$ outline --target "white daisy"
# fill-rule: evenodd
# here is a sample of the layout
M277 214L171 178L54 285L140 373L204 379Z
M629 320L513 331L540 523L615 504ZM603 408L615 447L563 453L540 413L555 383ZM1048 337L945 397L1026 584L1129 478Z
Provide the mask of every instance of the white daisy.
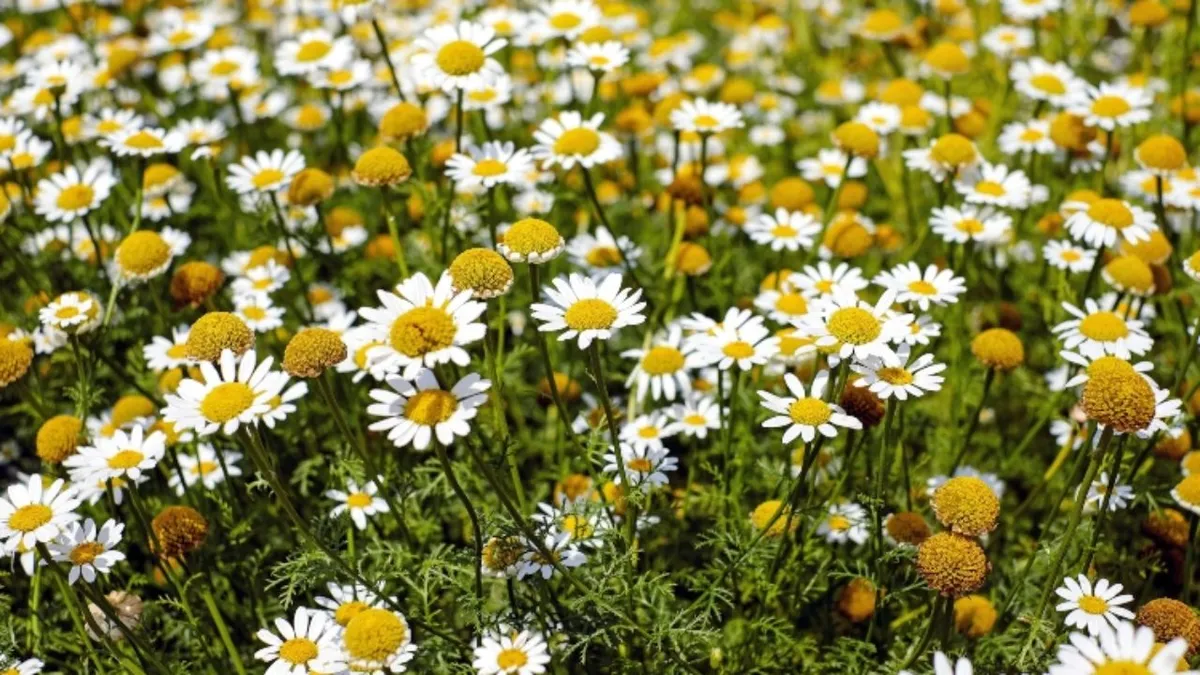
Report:
M910 314L897 314L890 309L896 300L897 292L887 289L873 306L851 293L841 293L831 298L822 299L802 321L799 327L813 337L818 347L836 348L832 353L841 358L853 357L860 360L873 356L884 357L892 354L890 343L899 341L907 330L912 318Z
M274 626L277 632L262 628L254 635L266 645L255 653L255 659L270 663L264 675L316 675L341 672L347 668L347 658L341 648L341 629L325 612L298 607L291 622L281 617L275 619Z
M763 213L746 225L745 232L754 242L770 246L772 251L796 251L802 248L806 250L812 247L816 236L821 232L822 226L814 217L804 212L790 212L780 207L773 215Z
M787 281L806 297L831 296L846 292L855 293L867 287L869 283L863 276L861 270L842 261L835 268L825 261L821 261L815 266L807 265L801 270L792 274Z
M1060 647L1056 657L1056 663L1050 666L1047 675L1097 675L1114 670L1123 670L1154 675L1195 675L1196 670L1178 671L1178 665L1188 651L1188 642L1179 636L1158 649L1153 629L1146 626L1135 626L1132 622L1120 621L1113 626L1099 625L1096 636L1090 637L1081 633L1072 633L1069 637L1069 644Z
M854 385L867 387L880 398L885 400L893 396L901 400L906 400L909 396L918 397L940 390L944 379L939 373L943 372L947 366L940 363L933 363L933 354L925 353L911 363L907 363L912 349L909 345L901 345L897 350L895 356L883 358L873 357L861 363L853 363L850 368L861 376L854 381Z
M1085 125L1102 129L1111 132L1118 128L1128 127L1150 120L1153 96L1146 90L1119 83L1102 83L1098 86L1089 86L1073 95L1066 106L1067 112L1080 117Z
M633 349L622 352L620 356L638 360L625 385L632 388L634 398L644 399L648 392L654 400L674 401L678 395L687 396L692 388L690 371L700 366L700 361L693 352L684 353L682 331L679 325L671 325L665 335L661 335L644 349Z
M242 457L241 453L222 448L220 458L213 446L207 443L198 443L195 454L179 453L178 458L184 482L181 483L178 472L172 472L169 481L170 486L179 496L185 493L184 486L191 487L198 483L208 490L215 490L218 485L229 477L241 476L243 471L236 464ZM224 460L224 469L221 463L222 456Z
M595 339L608 340L617 329L643 323L645 303L639 302L642 291L622 288L622 275L614 273L606 276L599 283L574 273L565 279L561 277L554 279L551 287L542 288L543 292L554 304L536 303L531 306L533 318L539 321L538 330L544 332L562 331L558 339L562 341L578 338L580 349L587 349Z
M614 40L610 40L601 43L577 42L567 52L567 64L576 68L584 68L596 73L607 73L615 71L625 65L629 59L629 51L624 45Z
M568 170L579 164L586 169L618 159L623 155L623 146L611 134L598 130L604 119L603 113L597 113L585 121L579 112L567 110L560 113L557 118L550 118L543 121L533 135L537 143L532 150L533 157L541 161L544 169L548 169L557 164Z
M935 265L930 265L922 272L920 267L914 262L907 262L880 273L871 281L885 289L896 291L896 302L914 304L923 311L927 311L931 305L942 306L955 303L959 295L966 291L965 279L955 275L952 269L940 269Z
M348 36L335 37L325 29L315 29L302 32L295 39L282 41L276 48L274 54L275 66L281 75L303 75L322 69L335 69L341 67L352 59L354 52L353 40Z
M849 542L856 544L863 544L869 536L867 524L867 513L865 508L855 503L830 505L827 517L818 525L817 534L824 536L829 543L838 544Z
M822 371L815 376L810 387L807 391L802 381L790 372L785 374L784 380L791 396L780 397L764 390L758 390L762 406L773 414L761 424L766 428L776 428L787 427L782 439L785 446L800 436L806 444L812 442L818 433L828 438L837 437L837 427L857 430L862 428L862 424L858 419L846 414L840 406L822 400L829 382L828 371Z
M486 142L479 149L468 145L467 152L453 155L446 163L446 174L456 183L456 189L474 191L481 187L489 189L501 184L521 186L527 183L525 177L533 167L533 161L526 149L516 150L513 142Z
M136 481L140 479L144 472L151 472L158 464L165 452L166 435L158 430L146 436L141 425L134 425L129 433L122 429L116 429L110 437L97 437L93 446L80 446L76 453L66 458L62 463L70 472L73 482L87 483L121 477Z
M86 583L93 583L97 577L97 573L108 574L116 563L126 559L125 553L113 549L121 541L124 525L109 518L98 530L95 522L89 517L83 524L73 523L48 547L55 562L70 562L71 566L68 577L70 584L74 584L81 576Z
M1145 330L1141 321L1125 317L1113 310L1104 308L1093 299L1087 298L1082 309L1063 301L1063 307L1073 318L1055 325L1052 330L1062 342L1065 349L1077 351L1084 356L1093 358L1106 354L1129 360L1132 356L1146 354L1153 346L1153 341Z
M485 393L492 384L475 373L468 374L449 390L441 388L433 371L423 368L413 382L393 375L386 382L392 389L373 389L369 395L375 402L366 408L369 415L384 418L369 425L371 431L388 431L387 437L398 447L412 446L418 450L427 449L434 438L445 447L451 445L457 437L465 437L472 431L469 422L475 418L479 407L488 400Z
M945 241L951 243L965 243L971 240L982 243L996 243L1006 238L1011 228L1012 220L1010 216L985 208L980 208L964 204L961 208L951 207L935 207L930 214L931 230Z
M109 161L97 158L81 170L73 166L68 166L62 171L39 181L36 188L34 203L34 211L50 222L71 222L86 215L100 206L110 194L117 181Z
M66 488L65 480L57 479L46 488L41 474L31 474L25 484L18 482L9 485L0 500L0 550L12 553L20 546L27 550L34 548L37 543L47 543L53 541L71 524L80 518L74 511L81 502L73 489Z
M1044 259L1053 267L1073 273L1080 273L1089 271L1094 263L1096 252L1091 250L1080 247L1064 240L1052 240L1045 244L1042 251Z
M1057 147L1050 135L1050 123L1046 120L1038 119L1027 121L1016 121L1008 123L1004 126L997 140L997 144L1004 154L1013 157L1024 154L1050 155L1056 152Z
M260 150L252 157L244 155L239 162L228 165L228 174L224 180L230 189L239 194L273 193L286 190L294 176L305 168L305 161L303 155L293 149L286 152L280 148L269 152Z
M720 407L712 397L693 393L681 403L671 407L667 412L675 421L681 433L685 436L706 439L710 430L715 431L720 429Z
M1006 165L983 162L978 166L964 173L954 184L956 191L963 196L967 203L982 204L1015 209L1025 208L1029 204L1033 189L1029 180L1021 170L1010 170Z
M657 487L667 485L669 481L667 473L675 471L678 467L678 460L670 455L670 451L659 443L657 448L650 444L642 444L636 447L625 442L621 442L620 447L621 458L624 464L625 473L634 487L644 492L648 492ZM622 480L615 452L609 452L603 455L604 464L603 471L615 473L614 482L621 484Z
M1056 107L1063 107L1073 98L1085 90L1087 83L1076 75L1067 64L1059 62L1052 63L1035 56L1027 60L1014 62L1010 68L1009 76L1016 91L1033 101L1044 101Z
M145 158L163 154L171 154L179 152L186 144L185 139L176 132L154 127L142 127L140 128L126 128L103 137L100 141L100 145L109 149L119 157L130 156L136 156Z
M763 318L732 308L727 312L724 322L715 325L709 330L689 338L688 345L696 352L698 362L705 366L714 365L721 371L729 370L736 365L741 371L747 371L757 365L762 365L779 352L779 338L774 336L763 324Z
M537 675L544 672L551 659L546 641L539 632L527 630L519 631L502 629L484 635L474 650L474 660L472 664L478 675Z
M446 92L457 90L475 89L492 82L505 73L502 66L492 57L507 44L507 40L496 37L496 32L491 27L468 21L462 21L457 24L440 24L427 29L414 43L417 50L410 59L418 79Z
M711 102L703 98L692 100L685 100L670 113L670 122L676 131L697 133L704 136L744 126L742 115L735 106L727 103Z
M1114 484L1110 493L1109 486L1110 478L1107 471L1102 471L1100 475L1089 487L1085 499L1085 508L1090 512L1094 512L1100 509L1107 494L1108 498L1107 510L1116 511L1127 508L1134 495L1133 487L1129 485Z
M867 163L865 159L860 157L850 157L840 150L834 148L820 150L815 158L809 158L798 161L796 166L800 169L804 179L815 182L824 182L828 187L836 188L844 178L858 178L867 174Z
M525 544L528 550L523 555L517 570L517 578L521 579L533 575L539 575L544 579L550 579L555 573L555 563L567 569L583 565L588 558L581 552L568 533L552 533L544 536L543 543L545 553L527 540Z
M1078 202L1067 202L1062 205L1062 210L1071 212L1064 224L1071 237L1096 249L1113 246L1121 238L1133 244L1150 239L1150 233L1158 227L1154 215L1140 207L1119 199L1103 198L1088 203Z
M351 519L358 530L365 530L367 526L367 518L383 512L387 512L389 508L385 500L377 496L378 489L374 481L368 481L360 488L354 480L348 480L346 486L346 490L329 490L324 493L326 498L339 502L330 512L330 517L335 519L344 513L349 513Z
M219 360L220 369L207 361L199 364L203 382L188 378L179 383L175 393L166 395L166 406L162 415L164 420L175 424L177 430L194 430L201 436L210 435L220 430L227 435L235 433L241 424L256 424L263 414L271 408L271 399L280 393L288 378L281 372L271 370L273 359L268 356L259 364L255 350L246 351L239 360L231 350L223 350Z

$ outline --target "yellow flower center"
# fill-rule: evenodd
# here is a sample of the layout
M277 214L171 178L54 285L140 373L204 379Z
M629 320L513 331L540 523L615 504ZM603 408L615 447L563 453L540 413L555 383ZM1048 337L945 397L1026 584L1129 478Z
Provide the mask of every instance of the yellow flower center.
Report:
M199 461L193 469L193 473L199 476L203 476L216 471L219 467L218 463L210 461Z
M264 308L257 306L246 306L241 311L246 318L253 321L257 321L266 318L267 314Z
M701 129L711 129L719 126L719 121L713 115L703 114L697 116L694 120L695 126Z
M285 174L280 170L273 168L267 168L260 171L253 176L251 181L256 189L263 190L278 184L285 178Z
M80 315L80 310L75 306L69 305L58 308L55 313L55 317L60 320L68 320Z
M1104 225L1118 230L1122 230L1134 223L1133 211L1122 201L1117 199L1099 199L1088 206L1087 213L1091 219Z
M933 295L937 294L938 290L934 285L929 282L922 280L917 280L909 283L907 287L909 291L925 295Z
M334 615L335 621L344 628L349 622L365 610L371 608L365 603L358 600L352 600L343 603L335 610Z
M385 661L403 645L407 637L407 628L398 616L387 610L372 608L361 612L347 624L343 639L348 654L352 659L376 662Z
M1065 85L1060 78L1052 74L1046 73L1042 73L1034 76L1029 80L1029 84L1036 89L1051 95L1060 95L1065 93L1066 89Z
M913 376L909 371L902 367L885 367L876 371L877 376L882 380L890 384L898 386L907 385L913 382Z
M978 219L968 218L959 221L955 223L955 228L961 232L971 235L981 234L984 230L984 225Z
M221 60L212 65L210 69L210 74L217 76L227 76L236 72L240 67L238 63L228 60Z
M280 647L279 654L281 659L291 664L296 665L306 664L318 655L318 647L313 641L307 638L299 637L285 641Z
M326 56L331 51L332 46L329 42L322 40L313 40L300 45L296 53L296 60L302 62L310 62L317 61Z
M560 521L560 529L571 534L574 538L581 539L590 538L594 532L593 528L586 518L580 516L575 514L567 514L562 517Z
M812 396L798 399L789 405L788 414L794 423L801 425L814 427L823 424L828 421L832 414L832 408L825 402Z
M619 265L621 260L619 251L616 247L606 246L597 246L588 251L585 258L590 266L597 267L609 267Z
M727 343L722 348L723 354L734 359L745 359L754 356L755 352L754 347L747 342L739 340Z
M50 522L53 516L53 512L48 506L41 504L30 504L18 508L9 518L9 527L19 532L26 533L34 531Z
M1151 675L1151 672L1146 665L1132 661L1126 660L1113 660L1105 663L1096 667L1093 671L1094 675Z
M647 473L651 471L653 467L649 459L640 457L626 461L626 465L629 470L635 471L641 473Z
M843 531L848 530L851 526L851 521L843 515L834 515L829 518L828 524L831 530L838 531Z
M1094 595L1083 595L1078 601L1079 608L1088 614L1099 615L1104 614L1108 609L1108 603L1104 599Z
M694 413L686 416L683 421L687 424L693 426L703 426L707 424L707 420L702 414Z
M473 174L477 176L486 177L501 175L506 172L507 166L502 162L496 159L486 158L476 163L473 169Z
M215 387L205 396L200 405L200 411L209 422L222 424L236 418L253 405L256 397L255 392L246 384L239 382L230 382L221 384Z
M983 180L976 183L974 187L975 192L992 196L1004 196L1006 191L1002 184L994 181L987 180Z
M1114 118L1129 112L1131 108L1130 104L1123 98L1117 96L1107 95L1100 97L1093 101L1091 109L1093 114L1102 117Z
M797 293L786 293L780 295L775 304L775 309L788 315L799 316L807 313L807 302L803 296Z
M1082 256L1076 249L1066 249L1060 254L1060 258L1064 261L1069 262L1076 262L1080 260Z
M789 225L781 224L772 228L771 233L773 237L780 239L785 239L794 237L798 234L797 230Z
M74 211L89 208L96 194L90 186L83 184L77 184L66 187L59 194L56 204L60 209L67 211Z
M406 418L420 425L427 426L435 426L450 419L458 407L458 401L452 393L438 389L429 389L418 392L410 398L406 404L404 414Z
M977 151L974 144L966 137L956 134L948 134L941 137L935 142L930 151L930 157L940 164L952 167L958 167L974 162L977 156Z
M1020 134L1020 140L1027 142L1035 142L1044 138L1046 135L1039 130L1032 128L1027 128Z
M436 56L436 63L442 71L452 76L465 76L479 71L484 65L486 61L486 55L480 47L471 42L464 40L455 40L441 47Z
M565 313L564 319L569 328L575 331L609 329L618 317L617 310L609 303L603 300L591 298L592 299L583 299L571 305Z
M453 318L441 308L426 306L412 309L396 319L390 330L390 343L395 350L408 357L415 358L452 346L457 329Z
M88 541L80 544L73 548L69 555L70 559L74 565L79 566L93 563L98 556L104 552L104 546L98 542Z
M875 316L866 310L856 307L849 307L836 310L828 320L828 331L841 342L853 345L860 345L867 344L873 341L880 335L882 328Z
M1081 321L1079 328L1081 334L1090 339L1100 342L1111 342L1126 337L1129 331L1125 321L1115 313L1110 311L1101 311L1090 314Z
M576 14L569 12L560 12L549 18L549 24L558 31L567 31L578 27L582 22L582 18Z
M371 496L363 492L356 492L348 495L347 500L347 505L354 508L364 508L370 505L373 501Z
M171 248L159 234L151 231L139 231L131 234L118 246L116 253L116 260L123 271L137 275L148 275L162 267L169 262L171 255Z
M668 346L657 346L648 351L643 358L641 365L643 370L650 375L658 375L671 374L679 371L684 366L685 360L683 355L678 349Z
M140 451L132 449L124 449L115 454L107 460L108 467L115 470L127 470L136 467L145 459L145 455Z
M123 143L128 147L140 150L151 150L163 148L163 142L155 135L147 131L143 130L129 136Z
M555 142L554 147L555 154L566 155L589 155L597 150L600 144L600 138L597 132L588 128L578 127L564 131Z

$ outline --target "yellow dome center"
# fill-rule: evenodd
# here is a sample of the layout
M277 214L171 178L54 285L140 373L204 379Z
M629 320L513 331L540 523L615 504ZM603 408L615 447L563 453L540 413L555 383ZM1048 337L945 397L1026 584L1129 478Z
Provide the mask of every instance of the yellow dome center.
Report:
M334 617L336 622L344 628L349 622L365 610L371 608L365 603L358 600L351 600L341 604L334 612Z
M1108 603L1104 599L1094 595L1084 595L1079 598L1078 603L1080 609L1087 613L1095 615L1101 615L1108 611Z
M210 70L210 74L220 77L231 75L239 69L239 64L230 60L222 60L213 64Z
M788 414L794 423L807 426L816 426L826 423L832 415L832 408L825 402L812 396L798 399L789 405Z
M853 345L861 345L870 343L880 335L882 328L875 316L866 310L856 307L849 307L836 310L828 320L828 331L841 342Z
M966 137L956 134L948 134L941 137L935 142L930 151L931 158L941 164L952 167L958 167L974 162L977 156L977 151L974 144Z
M937 287L928 281L920 280L910 282L907 286L908 290L912 292L924 295L936 295L938 291Z
M19 532L26 533L34 531L50 522L53 516L53 512L48 506L41 504L30 504L18 508L9 518L9 527Z
M1065 93L1066 89L1065 85L1060 78L1055 75L1047 73L1042 73L1034 76L1029 80L1029 84L1037 90L1053 95L1060 95Z
M569 328L575 331L609 329L618 317L617 309L609 303L603 300L592 298L590 299L583 299L571 305L565 313L564 319Z
M1121 231L1134 223L1133 213L1123 201L1116 199L1099 199L1088 206L1087 213L1092 220Z
M407 638L407 628L400 618L391 612L383 609L370 608L363 611L351 620L347 626L343 638L347 653L351 658L372 662L384 662L402 646Z
M140 231L130 234L118 247L116 253L116 260L123 271L138 275L147 275L164 266L171 259L171 248L159 234L149 231Z
M140 150L153 150L162 148L164 143L155 135L149 132L143 130L131 135L125 139L124 144L128 147Z
M107 461L108 467L115 470L127 470L136 467L145 459L145 455L140 451L133 449L124 449L110 457Z
M89 208L96 194L90 186L82 184L76 184L64 188L60 193L56 201L56 205L61 209L67 211L74 211Z
M419 392L410 398L406 404L404 414L407 419L424 426L434 426L450 419L458 407L458 401L452 393L438 389L427 389Z
M347 505L354 508L364 508L370 505L373 501L371 496L363 492L356 492L348 495L347 500Z
M305 664L317 657L319 651L316 643L307 638L299 637L285 641L279 648L279 655L282 660L294 665L300 665Z
M1081 334L1090 339L1100 342L1111 342L1126 337L1129 333L1128 327L1123 319L1115 313L1110 311L1101 311L1090 314L1081 321L1079 328Z
M502 162L496 159L486 158L476 163L473 169L473 174L482 177L490 177L504 174L508 167Z
M1146 665L1132 661L1126 660L1113 660L1105 663L1096 667L1093 671L1094 675L1151 675L1151 672Z
M332 46L328 41L320 40L311 40L300 45L296 53L296 60L302 62L312 62L317 61L325 57L331 51Z
M735 359L745 359L754 356L755 351L752 345L744 341L734 341L728 343L721 348L724 355Z
M885 367L876 371L877 376L882 380L892 385L901 386L911 384L914 379L912 374L906 369L902 367Z
M1092 113L1100 117L1114 118L1124 114L1131 110L1130 104L1123 98L1116 96L1108 95L1099 97L1093 102L1091 107Z
M597 267L611 267L620 264L620 252L616 247L608 246L597 246L588 251L585 258L590 266Z
M637 457L627 461L626 464L627 468L638 473L647 473L651 471L653 467L649 459L642 457Z
M452 76L465 76L479 71L484 65L486 61L486 55L480 47L471 42L464 40L455 40L441 47L436 56L436 63L442 71Z
M549 24L558 31L566 31L571 30L579 26L582 22L582 18L576 14L571 12L559 12L549 18Z
M70 559L74 565L79 566L93 563L98 556L104 552L104 546L98 542L88 541L80 544L73 548L69 556Z
M981 180L974 185L974 192L992 196L1004 196L1006 191L1002 184L994 181L986 180Z
M772 236L779 239L786 239L794 237L798 234L797 230L789 225L784 224L780 225L776 225L771 231Z
M589 155L597 150L600 144L600 138L597 132L588 128L579 127L565 130L555 142L554 152L561 155Z
M658 346L649 350L642 359L641 367L648 375L662 375L675 373L684 367L685 359L683 355L678 349L668 346Z
M209 422L224 423L237 417L252 406L256 397L255 392L246 384L239 382L230 382L221 384L215 387L205 396L200 405L200 411Z
M801 295L797 293L784 293L779 296L775 303L775 309L785 314L796 316L805 315L808 310L806 299Z
M452 346L457 329L453 319L445 310L435 307L427 306L412 309L396 319L390 330L390 343L395 350L408 357L415 358Z
M273 168L267 168L259 171L252 177L251 181L255 188L262 190L272 187L278 184L285 178L285 174L280 170Z

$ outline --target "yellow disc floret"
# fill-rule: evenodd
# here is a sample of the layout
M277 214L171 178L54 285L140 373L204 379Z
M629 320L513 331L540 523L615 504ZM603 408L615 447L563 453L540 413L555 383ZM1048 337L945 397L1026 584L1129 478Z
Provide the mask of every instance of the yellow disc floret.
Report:
M285 349L282 365L284 370L295 377L310 378L318 377L327 369L334 366L346 359L347 349L340 335L331 330L323 328L304 328L290 339Z
M234 314L225 312L208 312L195 322L190 329L186 344L188 357L196 360L214 362L219 359L223 350L229 349L238 357L254 346L254 334L244 321Z
M999 514L999 501L995 494L982 479L971 476L960 476L949 479L934 492L931 502L935 515L941 524L956 533L976 538L996 528Z

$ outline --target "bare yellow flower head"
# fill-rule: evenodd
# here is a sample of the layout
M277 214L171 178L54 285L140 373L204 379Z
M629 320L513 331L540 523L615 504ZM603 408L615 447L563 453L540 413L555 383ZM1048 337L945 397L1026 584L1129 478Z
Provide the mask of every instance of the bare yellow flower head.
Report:
M501 236L497 248L504 257L513 262L527 262L531 264L540 264L553 259L559 255L565 246L565 241L554 226L543 220L535 218L526 218L513 223Z
M379 124L379 133L383 139L391 141L400 141L409 139L423 134L428 127L428 118L423 108L412 103L406 102L401 102L389 109L384 115Z
M849 121L841 124L833 131L832 138L835 145L849 155L867 158L873 158L879 153L880 139L877 133L864 123L856 121Z
M26 340L12 340L4 336L0 340L0 389L4 388L23 377L28 371L34 359L34 351Z
M115 427L120 427L139 419L154 417L158 411L157 405L151 399L139 394L129 394L121 397L113 406L111 413L111 422Z
M1155 289L1155 278L1149 264L1136 255L1122 255L1114 258L1103 266L1103 278L1114 290L1139 296L1151 295Z
M964 636L970 639L975 639L990 634L996 622L998 615L997 611L989 599L982 595L968 595L954 600L954 624L957 631Z
M45 462L51 464L59 464L68 457L75 454L83 428L83 422L78 418L71 415L58 415L45 421L39 429L36 438L36 454Z
M300 378L317 378L327 369L345 360L347 356L347 348L340 335L328 329L322 328L305 328L296 333L288 342L283 356L282 367L287 373Z
M931 536L918 547L916 562L917 571L929 587L943 596L958 597L972 593L982 587L990 570L990 564L983 549L975 539L947 532L941 532Z
M773 499L761 503L750 513L750 520L756 530L765 531L765 537L780 537L785 531L794 532L799 524L800 520L793 517L790 524L788 523L791 510L781 500ZM772 521L778 513L779 517L772 523Z
M155 552L162 558L180 558L200 548L206 540L208 532L208 523L204 516L190 506L167 506L153 519L151 524L159 549ZM152 540L151 545L156 545Z
M681 242L674 261L675 269L687 276L700 276L708 272L711 268L713 263L711 255L704 246L690 242Z
M217 267L207 262L201 261L190 261L179 266L171 279L169 291L172 298L177 304L196 306L202 304L219 290L225 279L224 273Z
M858 218L854 212L840 212L826 228L821 244L836 257L843 258L855 258L866 254L874 244L874 234Z
M476 298L490 299L507 293L513 284L514 276L512 268L504 257L492 249L472 248L462 252L452 261L449 270L455 291L470 290Z
M933 73L944 79L968 73L970 69L970 60L961 46L956 43L948 41L941 41L936 44L923 55L922 62Z
M148 279L162 273L169 265L173 255L171 247L158 233L147 230L139 230L127 236L116 249L115 260L123 277L134 279Z
M1151 628L1158 642L1168 642L1176 638L1182 638L1188 642L1188 654L1194 654L1200 646L1200 621L1190 606L1178 600L1170 598L1158 598L1145 603L1135 614L1135 624Z
M321 169L310 167L299 172L292 180L287 191L289 203L300 206L312 206L328 199L332 196L335 190L334 180L330 175Z
M230 350L239 357L254 346L254 334L241 318L229 312L208 312L195 322L190 329L186 344L188 357L196 360L214 362L218 360L225 349Z
M877 599L879 594L873 582L863 577L855 577L839 591L836 603L836 607L839 613L852 623L860 623L871 618L875 612Z
M408 160L399 151L387 146L378 146L363 153L356 162L352 175L355 182L361 185L373 187L384 187L397 185L408 180L412 173Z
M999 509L999 500L987 483L975 476L959 476L951 478L936 489L931 500L931 504L936 517L941 524L953 532L971 537L978 537L993 530L998 523Z
M1167 173L1177 172L1185 167L1187 163L1187 154L1181 142L1172 136L1164 134L1158 134L1147 137L1134 149L1134 158L1145 169L1156 172Z
M1088 369L1089 379L1084 385L1081 401L1082 408L1089 418L1101 424L1112 427L1116 432L1125 433L1140 431L1148 427L1155 417L1156 401L1153 389L1143 376L1127 363L1115 358L1095 361Z
M1010 371L1021 365L1025 358L1024 347L1019 337L1010 330L1002 328L994 328L983 331L972 340L971 347L972 354L985 366L1000 371Z
M369 608L359 613L347 624L343 636L343 643L347 654L352 660L373 663L383 663L410 639L407 623L394 612L379 608Z

